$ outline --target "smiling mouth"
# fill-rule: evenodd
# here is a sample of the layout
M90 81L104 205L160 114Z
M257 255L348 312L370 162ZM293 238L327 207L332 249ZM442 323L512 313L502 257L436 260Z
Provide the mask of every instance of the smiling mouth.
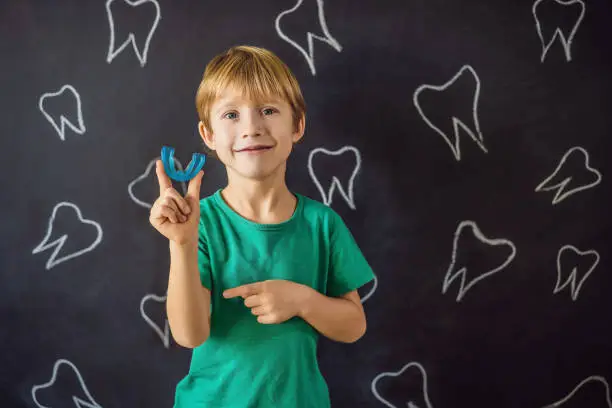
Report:
M272 148L271 146L252 146L254 147L250 147L239 150L236 151L238 152L250 152L259 151L268 150Z

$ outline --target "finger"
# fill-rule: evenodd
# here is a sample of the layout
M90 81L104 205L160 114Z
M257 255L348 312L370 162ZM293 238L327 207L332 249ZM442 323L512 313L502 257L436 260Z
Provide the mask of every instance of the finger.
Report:
M177 223L178 221L177 215L176 211L171 208L167 206L162 206L160 210L160 213L162 217L167 219L172 223Z
M202 178L204 173L201 169L194 178L190 180L188 187L187 195L194 199L199 200L200 196L200 189Z
M161 205L168 207L172 210L178 222L184 222L188 220L187 216L182 213L179 209L176 203L173 199L168 198L162 202Z
M160 197L168 188L172 187L172 183L170 179L166 173L164 168L163 163L161 160L157 160L156 163L156 172L160 189Z
M168 197L172 199L176 204L178 208L182 213L186 215L190 213L191 211L190 207L186 200L180 194L176 189L172 188L173 189L167 189L164 194L165 194L165 197Z
M276 317L272 314L265 314L257 316L257 320L258 322L264 324L272 324L276 323Z
M251 295L253 296L248 296L244 301L244 305L249 308L261 306L263 303L261 298L257 295Z
M244 298L253 295L257 294L256 288L256 284L248 284L244 285L225 290L222 295L226 298L232 298L240 296Z
M162 205L160 209L160 214L164 217L168 219L173 223L177 223L178 221L176 212L171 208L167 206L163 205Z
M159 197L154 203L151 209L151 218L154 219L164 217L161 212L162 209L164 204L163 201L163 197Z
M179 211L178 206L174 200L174 199L168 196L164 195L160 200L159 205L164 206L170 207L173 211Z
M264 306L259 306L251 309L251 313L254 315L259 316L266 314L267 310Z
M246 294L246 289L243 285L238 287L232 288L224 291L223 294L224 297L229 299L230 298L241 296L244 298Z
M160 205L164 205L171 208L175 213L177 217L177 218L180 222L184 222L187 221L188 217L181 212L178 205L174 199L168 196L166 196L161 200ZM177 190L171 189L168 190L168 192L172 190L176 191Z

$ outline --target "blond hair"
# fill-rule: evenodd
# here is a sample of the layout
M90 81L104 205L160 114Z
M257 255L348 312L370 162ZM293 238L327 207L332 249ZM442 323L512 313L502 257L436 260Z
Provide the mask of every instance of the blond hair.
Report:
M306 114L306 105L297 80L286 64L272 52L266 49L254 46L240 45L232 47L226 51L213 57L206 67L195 97L196 108L200 120L208 131L212 131L210 115L210 111L213 104L226 87L231 86L242 92L244 96L259 103L271 96L279 97L285 100L291 107L294 127L296 130L299 120Z

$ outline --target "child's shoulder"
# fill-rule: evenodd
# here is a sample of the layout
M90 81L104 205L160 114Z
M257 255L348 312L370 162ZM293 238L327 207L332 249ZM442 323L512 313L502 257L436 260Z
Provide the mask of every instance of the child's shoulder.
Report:
M215 197L215 196L218 192L219 191L214 191L208 195L201 198L200 201L200 206L208 206L214 201Z
M342 218L334 209L320 201L312 198L300 193L295 193L302 202L302 212L305 217L334 226L339 222L342 222Z
M293 193L298 197L298 199L302 201L303 208L324 214L328 214L330 211L334 211L330 207L319 201L308 196L303 193L299 193L294 191Z

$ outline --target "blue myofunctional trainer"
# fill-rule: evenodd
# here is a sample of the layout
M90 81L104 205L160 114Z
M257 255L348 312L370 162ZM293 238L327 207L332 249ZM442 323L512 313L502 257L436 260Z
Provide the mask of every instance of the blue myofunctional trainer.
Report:
M161 152L161 158L166 174L174 180L184 182L192 179L202 168L206 159L205 155L200 153L193 153L191 162L189 164L186 170L182 171L177 171L174 164L174 148L167 146L163 146Z

